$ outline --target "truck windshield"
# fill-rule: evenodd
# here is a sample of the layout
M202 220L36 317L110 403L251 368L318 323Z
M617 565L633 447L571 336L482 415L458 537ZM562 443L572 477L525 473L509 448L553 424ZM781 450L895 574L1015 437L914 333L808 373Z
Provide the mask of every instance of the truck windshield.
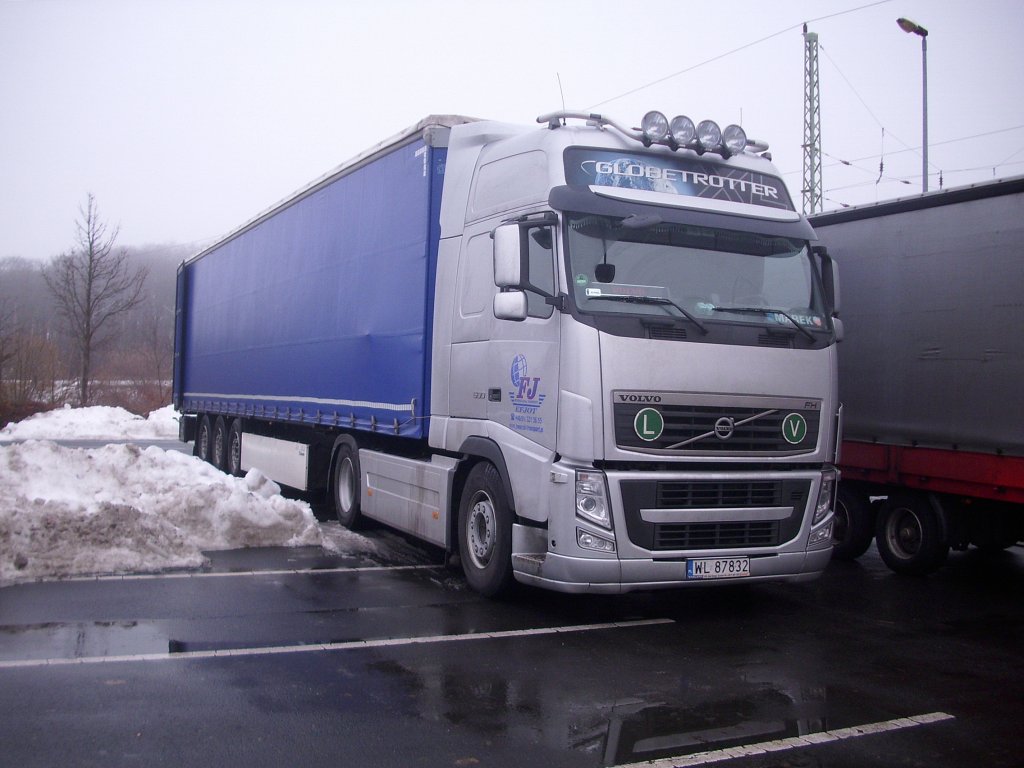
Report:
M662 222L652 217L617 218L589 215L570 215L567 220L567 248L575 303L581 312L681 317L702 327L714 323L755 323L799 329L803 332L828 330L824 307L806 242L791 239Z

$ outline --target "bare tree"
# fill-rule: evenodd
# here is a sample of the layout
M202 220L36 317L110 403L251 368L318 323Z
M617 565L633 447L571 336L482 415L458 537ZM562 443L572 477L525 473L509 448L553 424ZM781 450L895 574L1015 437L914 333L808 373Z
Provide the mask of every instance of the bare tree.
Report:
M44 269L44 278L57 303L58 312L65 323L73 344L79 355L78 381L80 405L89 405L93 352L108 339L105 333L110 320L130 310L140 303L148 271L144 268L130 269L126 250L115 251L114 247L118 233L117 226L110 230L100 218L94 196L89 193L85 209L79 208L80 219L76 222L77 248L57 257Z
M4 368L6 363L14 358L17 350L17 338L15 324L16 313L9 300L5 297L0 297L0 404L5 401Z

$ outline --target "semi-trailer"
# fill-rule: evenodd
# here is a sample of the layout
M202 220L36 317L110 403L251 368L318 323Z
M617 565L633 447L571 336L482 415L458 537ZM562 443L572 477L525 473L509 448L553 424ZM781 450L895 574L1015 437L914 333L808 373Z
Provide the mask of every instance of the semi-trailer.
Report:
M830 561L840 407L837 392L835 270L805 217L797 211L763 144L748 139L741 128L650 112L636 129L597 114L559 112L526 126L433 115L340 166L183 263L178 272L173 397L181 416L181 440L193 441L196 455L236 475L256 468L285 486L328 494L343 525L356 526L365 516L457 554L470 586L486 595L498 595L516 582L563 591L604 593L727 582L813 579Z
M839 357L840 393L845 412L835 532L836 558L859 558L874 540L883 559L894 571L924 575L943 564L951 548L1005 549L1024 538L1024 414L1021 387L1024 376L1024 176L816 215L811 220L822 242L842 267L843 316L848 332Z

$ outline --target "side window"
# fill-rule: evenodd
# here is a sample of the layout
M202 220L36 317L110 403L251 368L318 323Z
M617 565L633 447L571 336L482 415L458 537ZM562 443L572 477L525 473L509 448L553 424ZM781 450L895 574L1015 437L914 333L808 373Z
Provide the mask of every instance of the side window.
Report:
M529 249L529 272L531 284L549 295L556 295L553 250L553 230L549 225L527 229ZM545 296L533 291L527 291L527 312L529 317L550 318L555 308L545 301Z

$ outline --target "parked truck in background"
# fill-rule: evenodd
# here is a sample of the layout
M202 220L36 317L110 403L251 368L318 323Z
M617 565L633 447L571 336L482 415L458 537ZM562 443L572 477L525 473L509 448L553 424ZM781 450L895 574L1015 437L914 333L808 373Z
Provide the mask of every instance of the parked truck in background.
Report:
M842 265L843 318L849 331L840 353L840 393L844 408L844 437L835 531L837 559L859 557L874 539L885 562L898 572L927 573L944 563L950 549L964 550L970 545L990 550L1004 549L1024 538L1024 241L1024 176L813 216L812 224L829 253Z
M183 440L195 442L195 454L236 475L255 467L284 486L329 492L341 523L354 527L365 515L458 554L469 585L485 595L499 594L515 581L567 592L611 592L732 581L804 580L819 576L831 557L838 417L834 268L770 162L766 145L748 140L741 128L649 113L638 130L604 117L563 112L538 118L539 126L517 126L450 116L432 116L350 161L182 264L178 274L174 391Z

